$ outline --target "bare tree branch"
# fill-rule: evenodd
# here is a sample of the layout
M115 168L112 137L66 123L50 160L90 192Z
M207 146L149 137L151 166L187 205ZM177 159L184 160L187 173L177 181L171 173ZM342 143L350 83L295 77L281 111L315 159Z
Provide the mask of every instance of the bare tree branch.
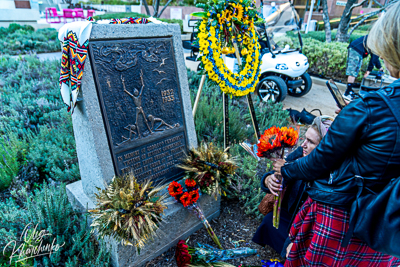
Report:
M375 13L376 14L383 11L385 8L381 8L381 9L367 13L361 15L353 19L351 19L351 21L355 21L366 16L368 16L372 13Z
M376 4L380 7L382 7L380 8L384 7L384 5L382 5L379 1L375 0L372 1L376 3L374 4Z
M337 31L336 38L337 41L342 42L347 42L347 41L349 37L347 33L348 31L350 20L351 19L350 15L346 16L346 15L352 6L357 3L357 0L348 0L342 14Z
M362 19L350 30L349 35L351 35L354 30L359 26L367 19L383 11L383 9L380 9L380 10L373 12L367 13L367 15Z
M154 17L158 18L159 16L159 10L160 4L160 0L156 0L156 11Z
M350 30L349 35L351 35L354 30L358 27L366 20L369 18L374 16L382 12L392 5L400 0L395 0L390 2L386 5L378 10L374 11L361 15L354 19L352 20L358 20L356 19L363 18Z
M153 8L153 15L151 16L155 17L156 11L156 0L153 0L152 4Z
M347 15L351 14L352 10L357 7L362 5L363 4L367 1L369 0L363 0L363 1L359 3L352 6L346 16L349 16ZM385 0L385 4L383 5L379 2L377 1L379 0L370 0L376 4L381 8L384 8L382 7L386 6L386 4L388 0Z
M352 5L349 10L347 14L345 15L348 16L352 13L352 11L353 9L364 4L364 3L368 1L369 0L364 0L360 2L360 3Z
M144 4L146 11L147 15L150 16L151 16L149 8L147 2L147 0L142 0Z
M168 1L160 12L158 16L159 18L161 15L167 7L172 1L173 0L168 0Z

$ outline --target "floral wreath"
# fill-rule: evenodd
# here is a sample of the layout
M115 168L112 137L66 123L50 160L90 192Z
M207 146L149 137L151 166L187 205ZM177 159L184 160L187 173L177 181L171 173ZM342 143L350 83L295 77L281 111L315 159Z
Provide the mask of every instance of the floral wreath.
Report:
M199 32L198 37L201 55L200 59L210 79L217 83L223 92L235 96L244 96L254 91L259 79L261 62L260 45L258 42L258 36L255 30L254 23L262 21L257 14L253 0L222 0L206 4L198 4L197 6L203 8L205 12L197 12L192 15L204 18L198 27ZM234 73L224 64L223 54L231 54L235 52L235 45L238 48L244 65L239 66L239 73Z

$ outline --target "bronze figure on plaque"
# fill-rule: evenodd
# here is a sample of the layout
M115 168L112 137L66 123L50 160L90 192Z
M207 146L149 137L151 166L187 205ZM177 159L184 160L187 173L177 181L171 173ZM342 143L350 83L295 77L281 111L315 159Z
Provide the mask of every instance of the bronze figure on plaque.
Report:
M143 73L141 69L140 79L141 77L142 86L140 90L140 92L135 88L133 94L126 90L124 79L121 74L121 77L124 89L124 92L128 94L132 99L136 107L136 122L135 122L138 133L139 138L141 137L140 128L138 124L138 119L140 114L142 114L145 123L151 135L152 131L147 121L146 116L142 107L142 95L144 87L145 86L143 80Z
M162 119L149 114L147 118L142 106L142 96L145 85L143 79L143 70L140 75L142 86L139 92L139 90L135 88L133 94L126 89L124 77L121 74L121 80L123 85L124 91L127 95L131 97L136 107L136 119L134 124L130 124L123 128L129 132L129 137L121 136L123 140L122 142L117 144L118 146L130 140L139 139L145 136L150 135L154 132L160 132L177 127L179 127L179 123L175 124L172 126L168 124ZM140 115L142 115L148 130L148 135L147 131L141 132L140 127L138 121Z

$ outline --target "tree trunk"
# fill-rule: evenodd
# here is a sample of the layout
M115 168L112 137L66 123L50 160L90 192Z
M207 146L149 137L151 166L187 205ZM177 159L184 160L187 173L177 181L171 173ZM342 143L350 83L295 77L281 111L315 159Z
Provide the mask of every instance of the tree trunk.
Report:
M158 18L159 18L167 7L172 1L173 0L168 0L168 1L160 12L159 11Z
M343 42L347 42L349 38L348 34L347 34L349 27L351 15L351 13L349 13L350 8L358 1L356 0L348 0L342 15L341 18L337 32L336 39L336 41Z
M160 2L160 0L155 0L154 12L153 17L157 18L159 17L158 14Z
M330 24L329 17L328 9L327 0L322 0L323 14L323 19L325 27L326 42L330 43L332 41L331 34L331 28Z
M150 16L151 16L149 8L147 2L147 0L142 0L146 10L147 15Z

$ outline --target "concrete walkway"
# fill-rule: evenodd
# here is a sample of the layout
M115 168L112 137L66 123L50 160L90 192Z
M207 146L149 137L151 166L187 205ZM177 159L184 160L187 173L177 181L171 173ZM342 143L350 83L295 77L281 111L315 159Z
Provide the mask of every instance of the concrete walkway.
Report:
M335 111L337 108L336 103L329 90L325 84L322 85L321 82L313 78L312 77L313 83L312 87L309 93L302 97L293 97L288 95L283 102L285 109L290 108L300 111L304 108L309 112L314 109L320 109L323 115L326 115L334 117L336 116ZM315 115L319 115L318 111L312 113ZM338 86L341 91L343 89ZM323 81L323 79L316 78Z
M54 52L50 53L44 53L36 54L36 55L41 61L50 60L61 60L61 52ZM14 55L10 57L13 58L25 57L27 55Z
M45 60L61 60L61 54L62 56L61 52L55 52L51 53L47 53L37 54L37 56L38 56L40 60L44 61Z

